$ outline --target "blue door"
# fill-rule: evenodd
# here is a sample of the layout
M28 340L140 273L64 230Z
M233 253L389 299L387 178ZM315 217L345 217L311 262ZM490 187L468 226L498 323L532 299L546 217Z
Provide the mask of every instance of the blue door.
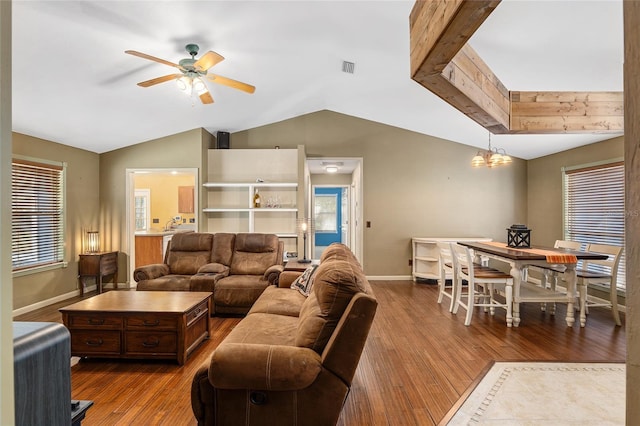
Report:
M342 232L342 195L343 188L337 187L316 187L314 190L314 204L315 246L316 248L314 257L318 258L324 248L334 242L342 242L341 238Z

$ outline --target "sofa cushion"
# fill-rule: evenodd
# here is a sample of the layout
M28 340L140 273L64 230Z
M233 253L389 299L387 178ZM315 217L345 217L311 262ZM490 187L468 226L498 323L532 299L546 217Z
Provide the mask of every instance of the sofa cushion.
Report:
M296 341L297 346L307 347L321 353L338 323L344 311L354 295L359 292L366 292L367 284L366 277L359 265L353 260L345 260L329 259L321 263L314 274L314 281L311 293L301 308L300 317L300 324L297 332Z
M169 245L166 262L168 264L171 274L186 275L192 275L196 274L199 268L211 262L211 252L214 235L205 233L197 233L178 233L173 236Z
M245 317L224 339L223 344L232 343L241 343L294 346L296 330L298 323L298 318L291 316L267 314L268 313L255 313Z
M271 266L282 262L278 258L278 250L279 240L277 236L272 234L246 233L240 233L236 235L233 256L230 267L230 275L262 275Z
M220 279L216 282L214 292L214 303L219 306L247 307L247 311L269 285L268 281L264 280L262 276L252 275L231 275Z
M190 287L191 275L174 275L167 275L151 280L145 280L138 282L136 290L151 291L191 291Z
M230 266L233 255L236 234L230 233L216 233L213 243L212 254L212 262Z
M313 282L313 275L318 265L312 265L307 268L299 277L297 277L291 285L291 288L296 290L306 297L308 296L311 290Z
M306 299L299 291L288 288L281 288L273 286L268 286L251 308L248 314L257 313L265 313L298 317L302 306Z

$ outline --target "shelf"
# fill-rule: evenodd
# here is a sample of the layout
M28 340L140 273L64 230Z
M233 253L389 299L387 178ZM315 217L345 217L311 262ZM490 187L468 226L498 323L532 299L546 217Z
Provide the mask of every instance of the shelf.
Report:
M202 212L247 212L251 211L256 212L296 212L299 210L296 208L204 208Z
M414 259L417 260L421 261L434 262L439 260L438 258L434 257L433 257L415 256Z
M246 187L263 188L267 187L280 188L297 188L298 184L294 182L261 182L249 183L227 182L208 182L203 184L204 187L211 188L242 188Z

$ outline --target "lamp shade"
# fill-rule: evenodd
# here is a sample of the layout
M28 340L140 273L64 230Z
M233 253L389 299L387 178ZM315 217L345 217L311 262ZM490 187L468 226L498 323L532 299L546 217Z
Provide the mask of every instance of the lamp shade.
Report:
M485 165L485 161L483 157L478 153L475 157L474 156L471 163L473 167L479 167Z
M86 231L86 239L85 252L90 253L98 253L100 250L100 246L99 231Z

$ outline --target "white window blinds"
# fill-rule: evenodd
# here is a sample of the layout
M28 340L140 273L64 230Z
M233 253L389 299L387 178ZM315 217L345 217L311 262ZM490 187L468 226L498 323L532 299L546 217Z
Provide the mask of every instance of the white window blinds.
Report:
M12 163L12 266L13 272L56 264L64 262L64 164L44 164L33 161L18 159L14 159Z
M602 165L565 170L564 181L564 201L565 239L585 243L592 243L612 245L624 247L625 230L624 225L625 218L624 201L624 164L619 162ZM617 282L618 289L625 290L625 260L623 251L618 271Z

